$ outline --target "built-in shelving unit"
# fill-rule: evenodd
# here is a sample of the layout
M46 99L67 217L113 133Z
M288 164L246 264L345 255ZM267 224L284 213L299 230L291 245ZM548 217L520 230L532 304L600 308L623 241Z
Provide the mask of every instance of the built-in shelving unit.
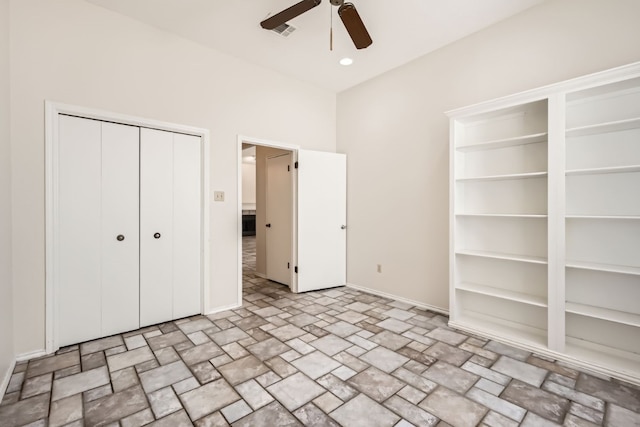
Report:
M640 63L631 65L451 112L451 184L450 325L481 334L579 364L584 367L640 384Z
M572 355L578 355L591 363L602 363L608 359L631 373L640 371L640 262L640 77L567 93L566 98L566 217L566 302L565 307L567 344L566 351Z
M454 122L454 139L452 150L454 163L453 174L455 206L453 210L454 227L457 231L453 240L455 276L452 292L457 303L454 318L463 323L472 324L489 333L499 330L501 334L511 337L526 336L529 341L538 345L546 343L547 327L547 184L548 178L547 155L548 144L547 101L542 100L488 112ZM522 276L520 271L529 271L530 275Z

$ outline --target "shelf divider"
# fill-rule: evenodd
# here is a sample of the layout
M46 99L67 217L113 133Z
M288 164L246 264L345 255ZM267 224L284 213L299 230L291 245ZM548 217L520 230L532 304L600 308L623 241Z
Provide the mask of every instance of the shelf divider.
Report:
M545 298L520 292L508 290L485 285L467 282L462 282L456 285L456 289L468 292L476 293L516 302L522 303L545 308L548 306Z
M494 218L492 217L499 218L548 218L548 215L544 214L511 214L489 213L480 214L468 213L459 213L454 215L457 217L483 217Z
M636 275L640 276L640 267L614 265L579 261L567 260L566 267L569 268L581 269L599 271L615 273L627 274L632 275Z
M604 346L603 345L568 336L566 340L566 353L571 356L576 358L581 361L591 362L601 366L607 366L618 373L623 372L630 377L626 379L637 378L640 373L640 355L633 353Z
M640 216L618 216L612 215L614 216L598 215L566 215L565 218L568 219L575 219L598 220L640 220Z
M503 139L484 142L475 144L463 145L457 146L456 150L463 152L470 151L485 150L503 148L515 146L524 145L541 142L546 142L548 137L548 132L539 133Z
M466 309L456 322L450 322L451 326L476 333L480 332L503 340L506 339L543 348L547 346L547 336L546 331L529 326L492 317Z
M542 172L534 172L513 174L472 177L460 178L456 179L456 182L472 182L489 181L508 180L525 179L543 177L548 177L548 172L544 171Z
M566 137L571 137L584 136L601 133L606 133L640 128L640 118L633 118L624 120L614 121L572 128L566 130Z
M566 302L565 309L567 313L575 314L618 323L638 327L640 327L640 315L632 313L624 312L605 308L570 302Z
M566 176L587 175L604 174L623 173L627 173L640 172L640 165L629 165L625 166L608 167L598 168L576 169L565 171Z
M546 258L540 257L514 254L500 253L487 251L475 250L457 250L455 253L458 255L462 255L482 257L488 258L508 260L521 262L525 262L539 264L547 264Z

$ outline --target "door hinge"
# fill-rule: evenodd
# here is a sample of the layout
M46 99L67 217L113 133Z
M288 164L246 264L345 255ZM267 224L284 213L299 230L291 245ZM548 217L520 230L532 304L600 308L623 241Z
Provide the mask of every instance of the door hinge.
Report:
M296 265L294 268L294 272L297 273L298 273L298 268Z
M290 263L287 263L287 268L290 269Z
M287 170L290 171L290 165L287 165Z
M299 165L300 164L296 161L294 164L294 168L297 169L298 169Z

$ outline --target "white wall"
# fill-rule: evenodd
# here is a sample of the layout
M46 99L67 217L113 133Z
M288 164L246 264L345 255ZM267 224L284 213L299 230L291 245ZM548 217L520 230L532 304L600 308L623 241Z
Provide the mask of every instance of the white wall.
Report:
M14 358L13 315L13 306L11 268L11 208L10 115L9 42L9 0L0 0L0 396L4 391L5 381L11 373L9 370Z
M338 151L346 153L348 160L348 282L444 309L448 308L448 124L444 111L640 60L640 0L552 0L349 90L339 93L337 124ZM382 273L376 273L376 264L382 264Z
M328 151L335 151L335 95L331 93L185 40L80 0L12 0L11 21L12 147L14 269L13 274L15 299L16 352L20 354L44 348L45 285L44 278L44 99L210 129L211 140L211 191L222 190L226 192L225 202L212 203L210 216L211 238L211 305L217 308L237 304L238 209L237 192L238 184L237 134L301 145L305 148Z

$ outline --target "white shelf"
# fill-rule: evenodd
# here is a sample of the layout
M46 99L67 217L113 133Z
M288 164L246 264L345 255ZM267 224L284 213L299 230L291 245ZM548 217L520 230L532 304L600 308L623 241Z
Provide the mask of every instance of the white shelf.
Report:
M547 347L547 336L546 331L529 326L513 322L509 322L498 318L494 318L478 313L465 310L457 320L449 322L450 326L476 333L480 332L491 337L512 340L518 343L538 347Z
M481 150L496 149L542 142L546 142L548 137L548 133L539 133L503 139L484 142L475 144L457 146L456 150L463 152Z
M640 377L640 355L635 353L615 349L588 341L569 337L567 337L565 351L569 356L592 363L598 366L612 367L616 373L623 372L629 376L628 380L636 379Z
M616 273L635 275L640 275L640 267L624 266L587 262L566 260L566 268L572 268Z
M592 215L566 215L565 218L568 219L576 219L597 220L640 220L640 216L614 216Z
M570 170L565 171L566 176L585 175L605 174L620 173L625 173L640 172L640 165L630 165L626 166L609 167L599 168L578 169Z
M614 310L605 308L570 302L566 302L565 311L569 313L585 316L627 325L638 327L640 327L640 315L631 313Z
M460 178L456 179L456 182L469 182L492 181L510 180L523 179L536 178L541 177L545 177L549 174L545 171L546 172L536 172L524 173L501 175L486 176L476 177Z
M531 263L540 264L547 264L547 260L542 257L530 256L514 254L499 253L486 251L474 250L459 250L455 252L458 255L463 255L481 257L514 261Z
M541 307L547 307L546 299L542 297L504 289L473 283L464 282L457 284L456 289L468 292L476 293L512 301L536 306Z
M573 128L566 130L566 137L572 137L583 136L602 133L606 133L626 130L640 128L640 118L629 119L609 122Z
M463 213L455 214L456 217L476 217L499 218L546 218L549 216L545 214L501 214L495 213L481 214Z

